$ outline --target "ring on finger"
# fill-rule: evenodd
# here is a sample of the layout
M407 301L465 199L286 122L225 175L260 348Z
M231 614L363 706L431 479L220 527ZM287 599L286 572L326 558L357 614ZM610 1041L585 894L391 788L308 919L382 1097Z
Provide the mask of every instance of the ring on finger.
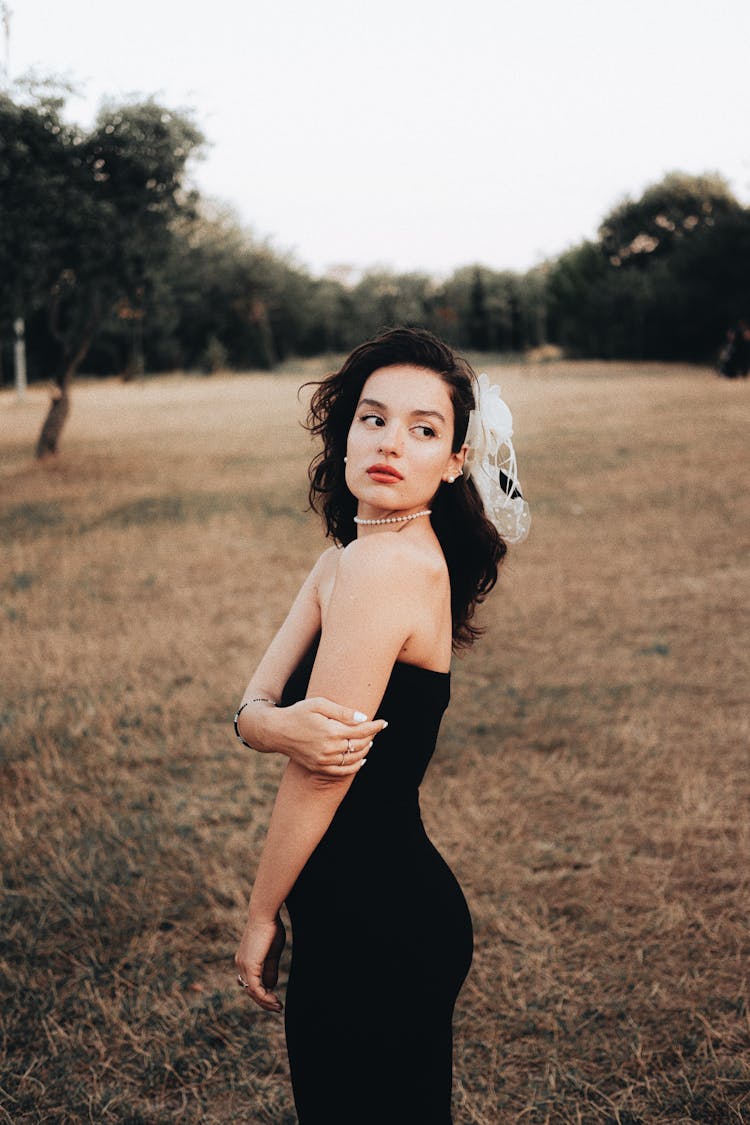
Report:
M346 751L342 751L341 756L340 766L343 766L347 752Z
M248 989L248 984L241 975L237 975L237 980L238 984L244 989Z
M345 753L348 755L352 752L351 744L351 740L347 738L346 742L347 744Z

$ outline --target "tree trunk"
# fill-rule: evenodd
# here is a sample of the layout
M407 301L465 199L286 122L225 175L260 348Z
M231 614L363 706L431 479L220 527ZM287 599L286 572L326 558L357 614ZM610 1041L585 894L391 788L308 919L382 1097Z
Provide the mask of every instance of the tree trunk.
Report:
M57 454L59 439L70 409L69 382L63 381L61 386L55 389L51 400L50 407L38 439L35 454L37 459Z
M129 354L125 368L122 374L122 382L129 382L144 374L143 333L143 315L142 310L135 310L130 316L130 343Z
M49 410L42 427L36 446L35 455L37 459L57 455L59 440L70 409L70 389L74 376L89 350L100 319L97 302L85 327L80 345L72 356L66 346L63 338L56 328L56 323L59 300L54 300L51 307L50 321L53 334L63 345L65 358L62 372L56 380L57 385L53 393Z
M272 370L278 362L267 308L265 302L259 298L255 298L252 302L250 311L251 319L256 326L259 349L259 363L265 370Z

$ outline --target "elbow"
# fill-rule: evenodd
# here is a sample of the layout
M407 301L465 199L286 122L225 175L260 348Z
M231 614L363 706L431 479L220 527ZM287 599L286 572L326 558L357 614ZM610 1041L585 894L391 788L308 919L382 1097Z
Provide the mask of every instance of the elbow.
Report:
M335 803L340 802L350 786L355 775L333 776L309 770L290 759L286 769L286 774L298 790L303 799L308 798L321 800L324 796Z
M308 784L313 792L320 792L339 793L343 795L349 787L352 780L352 776L338 777L334 777L320 773L310 772L308 778Z
M290 761L288 768L297 778L302 791L311 799L326 799L336 803L340 802L350 786L354 775L333 776L320 772L315 772Z

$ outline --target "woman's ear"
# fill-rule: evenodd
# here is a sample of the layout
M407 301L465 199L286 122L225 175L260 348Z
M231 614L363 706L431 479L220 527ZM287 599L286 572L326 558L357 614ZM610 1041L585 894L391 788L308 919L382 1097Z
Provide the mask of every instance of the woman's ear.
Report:
M457 477L462 476L466 456L468 449L468 445L464 444L459 451L451 453L446 469L443 475L443 480L447 483L453 483Z

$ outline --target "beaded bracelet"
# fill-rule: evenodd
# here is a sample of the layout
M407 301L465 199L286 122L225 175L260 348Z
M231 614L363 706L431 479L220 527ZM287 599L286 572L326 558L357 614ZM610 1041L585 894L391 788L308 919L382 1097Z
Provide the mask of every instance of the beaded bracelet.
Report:
M240 715L245 707L252 703L259 702L268 702L274 706L278 706L275 701L265 697L257 697L246 701L240 705L234 717L233 722L235 734L237 738L243 745L252 750L256 749L246 741L240 733L238 723Z

